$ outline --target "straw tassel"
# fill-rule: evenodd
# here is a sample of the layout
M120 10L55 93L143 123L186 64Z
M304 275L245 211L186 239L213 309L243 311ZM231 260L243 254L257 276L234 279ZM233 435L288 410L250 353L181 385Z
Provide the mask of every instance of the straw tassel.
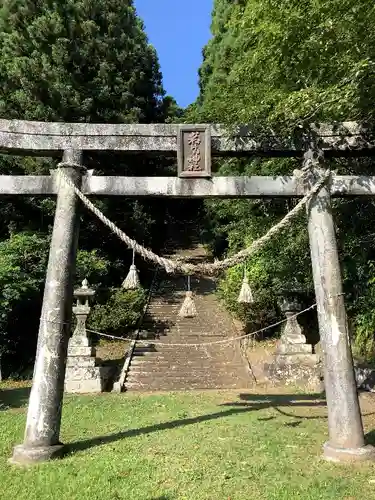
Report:
M193 294L191 290L190 276L188 276L188 290L187 290L185 298L178 315L181 317L188 318L193 318L193 317L197 316L197 312L195 304L193 298Z
M249 283L246 271L246 269L244 269L244 275L240 292L238 299L238 303L243 303L252 304L254 301L252 292Z
M133 249L133 252L132 265L131 265L127 276L123 282L121 287L127 290L134 290L140 288L140 282L137 269L135 265L135 252Z

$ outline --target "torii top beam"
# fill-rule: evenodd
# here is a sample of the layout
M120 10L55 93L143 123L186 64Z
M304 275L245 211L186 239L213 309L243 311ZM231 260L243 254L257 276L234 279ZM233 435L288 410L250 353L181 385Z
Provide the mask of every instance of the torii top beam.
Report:
M132 177L83 175L82 189L85 194L110 196L119 195L130 197L140 197L144 196L161 197L203 198L208 197L228 198L235 197L255 198L266 197L301 197L306 192L295 177L289 176L267 177L211 177L210 154L218 156L227 155L278 155L301 156L305 150L307 137L294 142L283 141L271 134L257 139L251 132L250 127L241 126L229 133L222 125L176 125L154 124L148 125L120 124L53 123L12 120L0 120L0 152L19 155L60 156L65 150L96 151L115 151L125 153L159 154L177 156L180 177ZM375 142L364 127L354 122L312 125L311 131L320 148L340 157L354 151L362 155L371 155ZM0 180L0 195L53 195L57 193L58 187L55 176L19 176L1 175ZM361 195L370 196L375 194L375 177L334 176L330 190L332 196L352 196Z
M57 156L66 149L78 149L84 151L104 151L135 152L165 154L175 154L178 150L178 142L183 128L209 130L212 156L262 154L273 156L284 155L299 156L304 149L303 141L285 141L270 133L261 138L252 133L250 126L239 126L230 131L219 125L133 124L51 123L14 120L0 120L0 151L4 153L27 155L36 154L43 156ZM348 150L359 150L364 153L375 146L375 138L368 139L366 127L354 122L342 122L333 124L311 125L311 130L320 140L322 149L345 155Z

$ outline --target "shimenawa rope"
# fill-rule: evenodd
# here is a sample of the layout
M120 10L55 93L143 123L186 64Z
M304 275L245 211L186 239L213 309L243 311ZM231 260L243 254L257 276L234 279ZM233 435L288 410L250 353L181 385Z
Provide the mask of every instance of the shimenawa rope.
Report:
M286 319L280 321L273 324L250 333L239 336L231 337L223 340L199 343L187 343L183 344L179 343L165 343L156 341L144 340L137 339L136 342L137 344L162 346L183 347L194 347L207 346L221 344L225 344L251 337L287 322L289 320L295 318L304 313L307 312L316 307L316 304L313 305L305 309ZM113 339L114 340L129 341L129 339L121 337L118 337L93 330L89 329L86 329L87 332L100 336Z
M128 236L102 213L78 188L65 174L62 168L58 168L58 174L60 179L73 189L76 194L83 204L101 220L115 234L130 248L132 249L145 259L157 264L165 269L169 273L181 272L189 275L193 274L214 275L230 267L234 266L243 262L251 255L262 248L272 237L287 227L292 219L296 217L313 196L318 193L328 180L330 176L330 171L328 170L323 174L321 178L290 212L280 221L275 225L263 236L254 242L248 247L240 251L236 254L221 261L216 261L212 263L203 263L195 264L185 263L175 260L164 258L139 244ZM60 167L64 166L69 164L60 163Z

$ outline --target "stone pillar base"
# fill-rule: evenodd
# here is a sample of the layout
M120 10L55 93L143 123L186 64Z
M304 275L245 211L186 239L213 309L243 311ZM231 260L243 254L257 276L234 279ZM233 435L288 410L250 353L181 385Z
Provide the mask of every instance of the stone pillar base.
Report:
M67 366L67 374L65 380L65 393L100 393L106 391L110 379L113 374L113 367L109 366L96 366L86 367L78 366L77 368L71 367L69 370Z
M323 392L324 388L322 377L321 368L319 364L319 356L312 354L284 355L278 354L275 355L272 363L264 365L264 372L267 379L271 382L278 384L301 386L305 389L311 390L315 392Z
M328 442L323 445L323 458L328 461L348 463L352 462L375 461L375 449L372 445L368 445L358 448L338 448Z
M73 336L70 340L69 344L65 380L65 392L70 393L99 393L104 391L109 376L107 367L96 366L96 353L95 349L88 345L89 341L87 337L83 337Z
M35 447L30 447L23 445L24 444L15 446L13 452L13 456L7 461L11 464L21 466L26 466L43 462L62 457L65 451L65 446L61 443L56 445Z
M279 341L276 348L276 353L282 355L291 355L310 354L310 355L313 353L313 349L311 344L292 344L286 343Z
M80 366L74 369L68 370L67 368L67 372L65 380L65 392L70 393L100 393L103 389L100 368L95 366L91 367L84 367Z
M274 364L281 369L285 367L291 366L314 367L318 365L319 359L318 355L314 354L301 353L297 354L278 354L274 355Z

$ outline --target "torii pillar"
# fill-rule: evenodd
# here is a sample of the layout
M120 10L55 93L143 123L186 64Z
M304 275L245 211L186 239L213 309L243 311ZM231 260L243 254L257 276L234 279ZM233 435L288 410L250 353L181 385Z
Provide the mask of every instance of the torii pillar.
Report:
M366 446L357 392L342 286L342 282L329 188L324 186L311 200L307 208L308 216L308 226L313 275L316 297L319 326L323 356L324 380L328 412L329 441L324 445L324 456L327 460L344 462L346 461L375 460L375 450L371 445ZM323 152L311 149L305 154L304 163L310 173L310 187L319 180L324 173L318 166L323 159Z
M64 445L59 441L66 361L72 310L73 284L78 236L79 219L78 214L78 199L72 189L65 183L60 181L58 190L55 216L45 285L32 387L29 402L25 434L23 444L15 447L10 462L21 465L39 462L60 456L63 452ZM75 150L65 150L63 160L59 167L79 187L83 169L81 165L82 152Z

